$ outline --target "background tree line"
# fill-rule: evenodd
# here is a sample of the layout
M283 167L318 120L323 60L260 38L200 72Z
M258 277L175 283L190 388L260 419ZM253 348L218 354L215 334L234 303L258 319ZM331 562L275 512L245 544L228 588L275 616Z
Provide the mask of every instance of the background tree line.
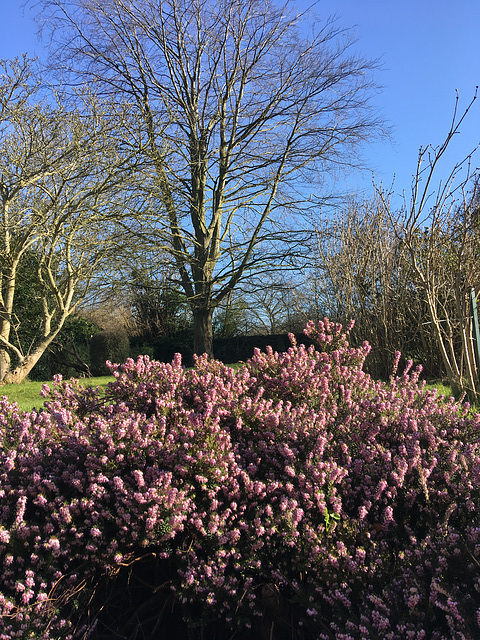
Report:
M109 0L42 0L40 18L51 42L51 66L42 70L25 58L3 63L1 104L1 219L0 379L17 382L30 373L47 351L53 368L67 362L88 374L87 343L102 329L129 337L131 353L146 351L167 357L172 349L213 354L213 337L299 331L307 319L356 320L358 339L368 338L374 347L369 364L378 376L389 374L396 349L424 364L430 376L447 376L456 389L477 393L469 295L478 289L476 261L478 193L476 175L467 161L456 166L440 189L433 184L436 167L466 114L456 114L444 144L421 152L410 199L396 210L389 194L378 188L371 198L338 198L336 208L320 207L325 198L325 180L337 167L352 163L361 144L382 133L382 124L370 110L374 64L351 53L352 36L330 21L314 22L310 13L297 14L289 2L280 7L255 0L193 3L182 0Z

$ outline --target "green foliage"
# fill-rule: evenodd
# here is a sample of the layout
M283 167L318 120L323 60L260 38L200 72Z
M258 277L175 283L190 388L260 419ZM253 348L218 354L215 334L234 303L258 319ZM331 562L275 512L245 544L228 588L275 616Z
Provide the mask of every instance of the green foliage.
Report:
M109 331L102 331L93 335L90 344L90 354L91 370L92 374L97 376L108 374L108 369L105 364L107 360L114 363L124 362L129 355L129 351L130 345L128 335L122 330L111 330Z
M185 364L190 367L193 363L193 327L188 327L182 330L178 330L172 335L159 338L152 343L153 349L153 355L155 359L164 362L171 362L176 353L180 353Z
M332 511L331 513L326 507L324 516L325 524L325 529L327 533L329 533L335 523L340 521L340 516L339 514Z
M99 326L87 319L80 316L69 316L66 321L63 328L48 350L30 373L31 380L45 380L50 379L58 373L67 378L80 375L90 375L90 339L101 330Z
M12 343L19 348L22 352L26 352L36 340L42 327L42 320L43 314L41 296L41 286L38 279L37 272L39 265L39 257L34 251L30 250L24 253L18 267L17 272L14 307L12 317ZM6 273L6 264L2 262L2 275Z
M170 362L176 353L181 353L186 363L191 364L193 360L193 325L191 312L184 294L180 290L170 283L165 275L158 277L135 271L133 275L133 283L131 287L131 310L134 323L134 333L130 341L131 347L130 356L147 355L152 356L159 361Z
M42 334L44 317L42 299L46 294L38 276L38 271L40 267L40 256L35 250L28 250L23 255L18 267L16 280L14 305L12 317L12 323L11 342L25 354L32 350ZM67 377L80 374L89 374L89 344L91 337L102 329L82 316L68 316L61 331L40 360L30 373L30 379L35 380L51 379L56 373ZM15 356L12 352L13 365L16 361ZM3 264L3 273L7 272Z

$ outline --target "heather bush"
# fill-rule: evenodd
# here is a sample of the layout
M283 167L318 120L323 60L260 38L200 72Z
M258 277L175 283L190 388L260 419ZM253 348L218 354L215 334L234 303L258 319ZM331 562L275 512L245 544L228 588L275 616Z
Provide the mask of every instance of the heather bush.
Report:
M341 326L325 320L304 330L316 346L292 345L288 352L259 351L238 371L201 356L192 370L184 370L179 355L168 365L142 357L109 367L116 378L104 394L58 378L44 389L44 410L21 415L4 398L0 415L0 550L4 569L0 578L0 640L16 638L40 640L195 637L249 638L341 640L360 639L471 639L480 636L479 416L470 414L469 407L438 396L419 381L420 369L393 375L388 383L375 381L361 369L370 345L352 349Z

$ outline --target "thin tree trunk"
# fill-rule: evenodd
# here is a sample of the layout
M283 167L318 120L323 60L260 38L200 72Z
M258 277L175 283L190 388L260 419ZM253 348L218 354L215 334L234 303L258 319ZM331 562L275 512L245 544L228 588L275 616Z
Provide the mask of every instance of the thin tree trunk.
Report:
M4 291L2 285L1 298L2 319L0 322L0 335L2 338L2 346L9 342L12 328L11 321L16 289L16 282L18 257L10 267L6 269L5 277L6 285ZM11 355L7 349L1 347L0 352L0 381L4 380L10 369L11 359ZM8 216L7 214L8 208L4 205L3 215L4 221L8 221ZM7 250L9 250L9 239L8 236L5 240Z
M426 300L428 307L430 318L433 325L433 329L447 375L454 394L458 393L462 388L460 372L455 358L455 354L452 351L452 360L448 356L447 350L444 343L441 326L437 316L435 300L434 296L427 290L426 293ZM451 347L451 340L448 341Z
M0 349L0 381L4 380L10 369L10 355L6 349Z

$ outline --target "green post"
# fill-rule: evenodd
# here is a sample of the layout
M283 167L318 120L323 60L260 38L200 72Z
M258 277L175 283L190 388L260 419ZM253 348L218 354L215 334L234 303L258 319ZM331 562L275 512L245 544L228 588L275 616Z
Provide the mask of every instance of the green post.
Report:
M480 332L479 327L477 306L475 290L472 286L471 291L471 301L473 324L474 334L475 338L474 343L474 348L476 363L478 369L480 366Z

